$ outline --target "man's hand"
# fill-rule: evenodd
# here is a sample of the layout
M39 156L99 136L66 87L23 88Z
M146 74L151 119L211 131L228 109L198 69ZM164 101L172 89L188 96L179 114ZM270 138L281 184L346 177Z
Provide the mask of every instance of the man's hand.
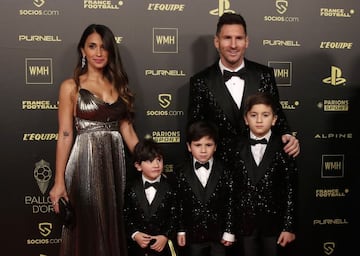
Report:
M280 235L278 239L277 244L278 244L283 247L284 247L289 243L295 240L296 237L294 233L283 231Z
M289 134L284 134L286 135L282 135L282 142L287 144L284 147L284 151L290 156L295 157L299 155L300 153L300 147L299 140L295 137Z
M151 245L150 244L150 248L158 252L161 252L165 247L167 243L168 239L166 236L162 235L158 235L156 236L155 236L150 237L156 241Z

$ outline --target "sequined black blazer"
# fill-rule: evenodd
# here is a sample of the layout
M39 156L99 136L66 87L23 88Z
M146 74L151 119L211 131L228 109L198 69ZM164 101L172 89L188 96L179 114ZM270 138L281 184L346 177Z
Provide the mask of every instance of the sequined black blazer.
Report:
M226 164L233 158L234 141L237 136L247 133L245 124L243 118L243 106L239 109L227 89L222 76L218 60L213 65L198 73L190 78L189 100L188 111L188 121L191 122L195 120L208 120L213 122L219 126L219 134L220 140L218 144L217 153ZM270 93L278 104L278 117L275 129L281 134L289 133L290 129L287 122L279 101L279 95L274 75L273 69L264 65L244 59L246 68L244 93L242 102L249 95L259 91L264 91Z
M215 159L206 187L204 189L193 170L193 160L189 159L187 162L175 168L175 174L178 185L177 190L180 214L179 223L179 232L186 231L186 243L196 243L208 241L220 241L224 232L233 233L233 227L234 223L233 216L233 180L229 170L226 170L220 161Z
M273 133L272 134L262 160L258 167L256 164L251 152L248 136L242 136L239 140L236 154L238 161L234 184L235 184L235 194L234 198L236 207L235 211L237 223L237 235L250 235L253 230L257 227L264 231L264 235L273 235L278 236L281 231L295 232L296 215L298 174L295 160L287 155L283 150L283 144L280 136Z
M164 235L170 239L176 241L177 220L178 212L176 208L176 194L175 185L162 175L160 182L160 186L150 206L147 200L141 177L140 176L127 185L125 192L124 205L124 215L126 228L127 238L129 242L129 247L131 248L138 245L131 239L131 235L136 231L143 232L152 235Z

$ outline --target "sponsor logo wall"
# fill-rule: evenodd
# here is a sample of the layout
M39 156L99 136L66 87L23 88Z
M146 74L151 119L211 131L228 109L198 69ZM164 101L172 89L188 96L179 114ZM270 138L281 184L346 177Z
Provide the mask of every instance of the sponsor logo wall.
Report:
M153 1L41 0L3 0L0 4L0 26L2 33L0 44L0 72L1 164L1 255L44 256L58 256L61 226L53 211L48 194L53 182L55 171L55 148L57 137L57 119L58 91L61 81L71 76L75 64L76 46L84 28L91 23L105 24L113 30L130 80L130 86L136 95L136 128L141 138L148 134L165 147L165 171L171 173L174 167L186 154L184 130L186 121L188 83L190 76L214 62L217 55L212 42L218 17L225 12L239 12L244 16L248 24L250 43L247 53L248 58L274 68L280 93L282 106L285 110L294 133L301 141L298 220L299 227L294 247L289 249L292 256L315 255L345 256L356 250L354 233L359 227L359 205L355 200L359 194L359 136L360 130L358 119L360 108L360 36L358 32L360 4L358 0L317 0L313 1L287 0L256 1L244 0Z

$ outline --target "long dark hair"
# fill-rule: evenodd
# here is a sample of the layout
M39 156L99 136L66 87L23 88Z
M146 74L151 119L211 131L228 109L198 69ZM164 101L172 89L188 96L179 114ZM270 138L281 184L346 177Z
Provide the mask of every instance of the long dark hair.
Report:
M88 36L94 33L99 34L102 39L104 47L108 52L108 62L103 71L104 76L112 83L119 92L119 96L125 103L127 107L128 111L128 119L133 121L134 113L134 96L128 87L129 80L126 72L123 66L121 58L119 49L116 43L114 34L107 26L99 24L90 24L84 31L81 37L77 47L78 59L77 64L74 71L74 78L75 82L78 87L80 86L80 76L88 71L88 66L86 65L82 68L82 54L81 49L85 47L85 43Z

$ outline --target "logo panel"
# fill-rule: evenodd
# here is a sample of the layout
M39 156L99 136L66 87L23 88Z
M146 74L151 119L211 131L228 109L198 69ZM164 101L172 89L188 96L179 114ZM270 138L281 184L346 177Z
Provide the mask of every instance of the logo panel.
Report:
M343 178L344 176L344 155L342 154L330 154L326 155L322 155L322 165L321 178Z
M273 68L276 80L277 86L291 86L292 80L292 62L271 61L270 61L268 62L268 66Z
M214 9L209 11L209 14L217 16L221 16L225 13L235 13L235 11L230 9L230 1L228 0L219 0L218 3L218 8Z
M53 75L52 58L27 58L25 59L26 79L26 84L53 84Z
M335 66L331 66L331 73L329 77L322 79L323 83L334 86L343 85L345 85L346 81L346 79L342 77L342 73L341 69Z
M153 28L153 53L178 53L178 29L176 28Z

